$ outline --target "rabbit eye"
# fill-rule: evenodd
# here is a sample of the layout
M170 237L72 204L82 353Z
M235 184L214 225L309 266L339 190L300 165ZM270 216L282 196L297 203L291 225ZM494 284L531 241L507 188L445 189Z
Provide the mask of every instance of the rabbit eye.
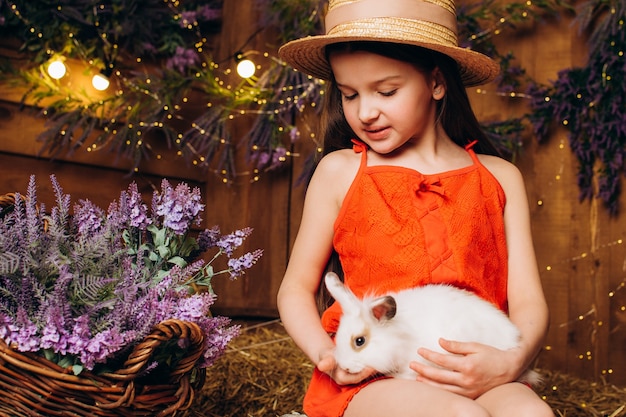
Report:
M356 348L360 348L364 346L366 341L366 338L363 336L357 336L359 337L355 337L353 341L354 345Z

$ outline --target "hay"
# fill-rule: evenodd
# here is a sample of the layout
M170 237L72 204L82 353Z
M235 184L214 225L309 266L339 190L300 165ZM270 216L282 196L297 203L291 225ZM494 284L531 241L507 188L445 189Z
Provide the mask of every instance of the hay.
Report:
M266 323L254 324L242 328L241 335L231 342L225 355L207 370L206 381L202 391L198 393L193 407L184 416L221 417L274 417L293 412L301 411L302 400L313 368L310 362L287 335L281 324L275 320Z
M301 407L302 399L313 368L309 361L288 336L279 321L274 320L262 323L244 324L241 335L230 344L227 353L212 367L208 369L205 387L198 393L193 407L182 415L186 417L278 417L288 413L302 412ZM626 389L603 382L590 382L557 372L541 370L545 380L544 387L537 392L553 407L556 417L626 417Z
M543 388L538 392L552 407L558 417L576 417L581 416L604 417L616 417L626 415L626 387L621 388L604 382L592 382L554 371L541 370L546 382Z

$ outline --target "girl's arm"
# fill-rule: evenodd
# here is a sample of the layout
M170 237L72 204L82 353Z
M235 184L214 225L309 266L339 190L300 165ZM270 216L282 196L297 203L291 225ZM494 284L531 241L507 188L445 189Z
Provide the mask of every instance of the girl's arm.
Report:
M518 373L515 378L529 366L540 350L548 329L549 313L539 274L531 233L529 205L522 176L517 168L508 163L500 164L505 166L503 170L498 170L498 178L504 188L507 198L505 213L505 224L509 257L508 295L509 315L511 319L521 331L520 360L517 366Z
M288 333L297 345L321 371L328 373L339 383L351 383L360 381L362 376L345 374L336 370L333 353L334 347L333 341L322 327L316 301L319 286L332 250L332 243L335 221L344 197L358 169L358 161L351 150L331 153L320 161L307 189L301 224L291 254L284 278L279 289L277 301L281 319Z

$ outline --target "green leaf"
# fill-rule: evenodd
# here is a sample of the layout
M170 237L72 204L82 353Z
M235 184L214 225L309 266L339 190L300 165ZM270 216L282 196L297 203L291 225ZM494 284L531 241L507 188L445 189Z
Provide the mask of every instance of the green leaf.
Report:
M84 368L82 365L76 364L72 366L72 370L74 374L74 375L78 376L84 369Z
M169 259L168 258L168 263L171 263L183 268L187 266L187 262L182 257L178 256L175 256Z
M156 249L158 252L159 256L163 259L167 259L170 257L171 253L170 248L166 245L160 245L156 247Z
M190 236L187 236L182 245L180 249L180 254L183 256L189 256L193 250L197 250L199 247L196 240Z
M57 363L60 367L65 368L72 366L72 367L76 365L74 365L74 361L71 357L65 356L62 356L58 357Z
M45 359L49 360L50 361L55 362L56 356L56 354L50 349L43 349L42 351L44 355Z
M146 230L150 231L153 237L154 245L158 247L159 246L167 245L166 236L166 232L165 228L161 229L159 229L155 226L154 225L150 225Z

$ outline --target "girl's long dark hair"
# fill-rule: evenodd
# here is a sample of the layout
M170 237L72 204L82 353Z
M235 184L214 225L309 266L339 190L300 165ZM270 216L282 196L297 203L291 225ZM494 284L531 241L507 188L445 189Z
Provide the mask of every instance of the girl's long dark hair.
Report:
M443 54L416 46L403 44L365 41L354 41L327 45L326 50L327 56L334 52L342 52L365 51L409 63L425 73L431 73L435 68L439 68L445 80L446 88L446 93L443 99L439 101L437 110L438 120L450 138L460 146L465 146L475 140L479 142L472 148L478 153L499 155L498 151L489 140L481 128L472 109L465 87L462 82L457 64L454 60ZM321 137L324 155L339 149L352 148L351 140L357 137L349 126L343 114L341 96L333 78L327 84L326 93L321 115Z

